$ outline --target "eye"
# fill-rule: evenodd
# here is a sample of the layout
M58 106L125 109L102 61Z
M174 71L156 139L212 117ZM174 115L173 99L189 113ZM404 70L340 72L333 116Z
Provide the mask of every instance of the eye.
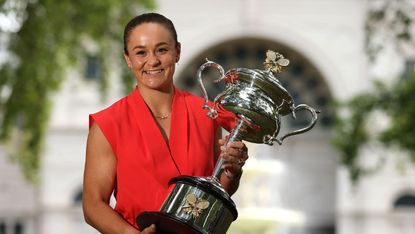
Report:
M139 50L135 52L136 55L142 57L146 56L146 52L143 50Z
M168 52L168 48L166 47L161 47L159 48L158 48L156 52L159 54L163 54L167 52Z

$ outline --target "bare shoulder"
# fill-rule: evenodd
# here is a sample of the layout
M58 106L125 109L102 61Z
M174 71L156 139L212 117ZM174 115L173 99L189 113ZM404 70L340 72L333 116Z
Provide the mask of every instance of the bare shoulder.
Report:
M100 153L113 154L112 151L111 147L108 141L99 127L96 123L93 123L89 131L87 143L87 154L90 153L89 150L93 150L93 152L98 151L100 151Z
M86 153L85 174L91 173L98 177L98 175L108 176L108 173L115 173L116 163L116 158L113 152L112 148L103 133L95 122L91 127L89 133L87 142Z

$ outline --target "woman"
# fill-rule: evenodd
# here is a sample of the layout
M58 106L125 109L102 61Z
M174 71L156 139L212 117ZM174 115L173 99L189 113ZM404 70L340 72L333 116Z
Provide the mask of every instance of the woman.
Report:
M103 233L139 233L135 220L136 216L143 211L158 211L168 193L168 180L180 175L203 176L211 176L216 161L220 146L226 162L222 167L226 173L221 174L220 182L229 194L233 194L238 187L243 165L248 156L246 146L241 142L233 142L224 147L225 139L219 139L218 125L231 129L234 117L221 112L222 119L215 121L206 116L206 111L201 108L204 100L176 88L173 84L175 65L180 59L181 46L177 39L175 28L170 20L159 14L147 13L136 17L129 22L124 31L124 56L137 81L137 85L130 95L126 96L109 107L97 113L90 115L90 128L87 142L86 161L84 175L83 206L86 222ZM113 191L117 201L114 210L109 205L109 200ZM156 227L152 225L140 233L155 233Z

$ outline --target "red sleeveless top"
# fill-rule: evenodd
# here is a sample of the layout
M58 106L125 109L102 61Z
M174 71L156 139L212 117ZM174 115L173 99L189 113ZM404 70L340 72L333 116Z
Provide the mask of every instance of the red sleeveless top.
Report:
M234 115L229 113L219 113L221 118L215 121L206 116L207 110L201 108L205 100L176 88L172 106L170 134L168 144L164 139L151 113L136 87L131 94L121 99L109 107L99 112L90 115L90 126L95 122L99 127L110 144L117 160L116 171L116 186L114 192L116 199L115 209L127 222L136 227L135 219L142 211L158 211L168 194L168 180L181 175L202 176L211 176L214 166L214 143L217 130L219 125L229 130L234 124Z

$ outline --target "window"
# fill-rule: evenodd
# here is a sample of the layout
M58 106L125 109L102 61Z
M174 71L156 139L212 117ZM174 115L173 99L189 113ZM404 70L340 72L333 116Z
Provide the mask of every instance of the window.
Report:
M86 79L91 80L96 80L101 78L101 63L98 57L96 56L87 56L86 61L85 75Z
M408 59L410 60L406 60L405 65L404 71L402 77L404 79L408 80L415 75L415 59Z
M22 221L15 219L11 218L7 218L7 220L0 220L0 234L23 234L25 233L24 224Z
M23 224L19 221L17 221L14 225L14 234L23 234L24 232L24 228Z
M6 224L2 221L0 221L0 234L6 234Z
M77 204L81 205L82 203L82 201L83 191L81 190L74 196L73 201L75 205L79 205Z
M394 202L394 207L395 209L404 208L410 208L415 209L415 196L411 194L405 194L401 196Z

